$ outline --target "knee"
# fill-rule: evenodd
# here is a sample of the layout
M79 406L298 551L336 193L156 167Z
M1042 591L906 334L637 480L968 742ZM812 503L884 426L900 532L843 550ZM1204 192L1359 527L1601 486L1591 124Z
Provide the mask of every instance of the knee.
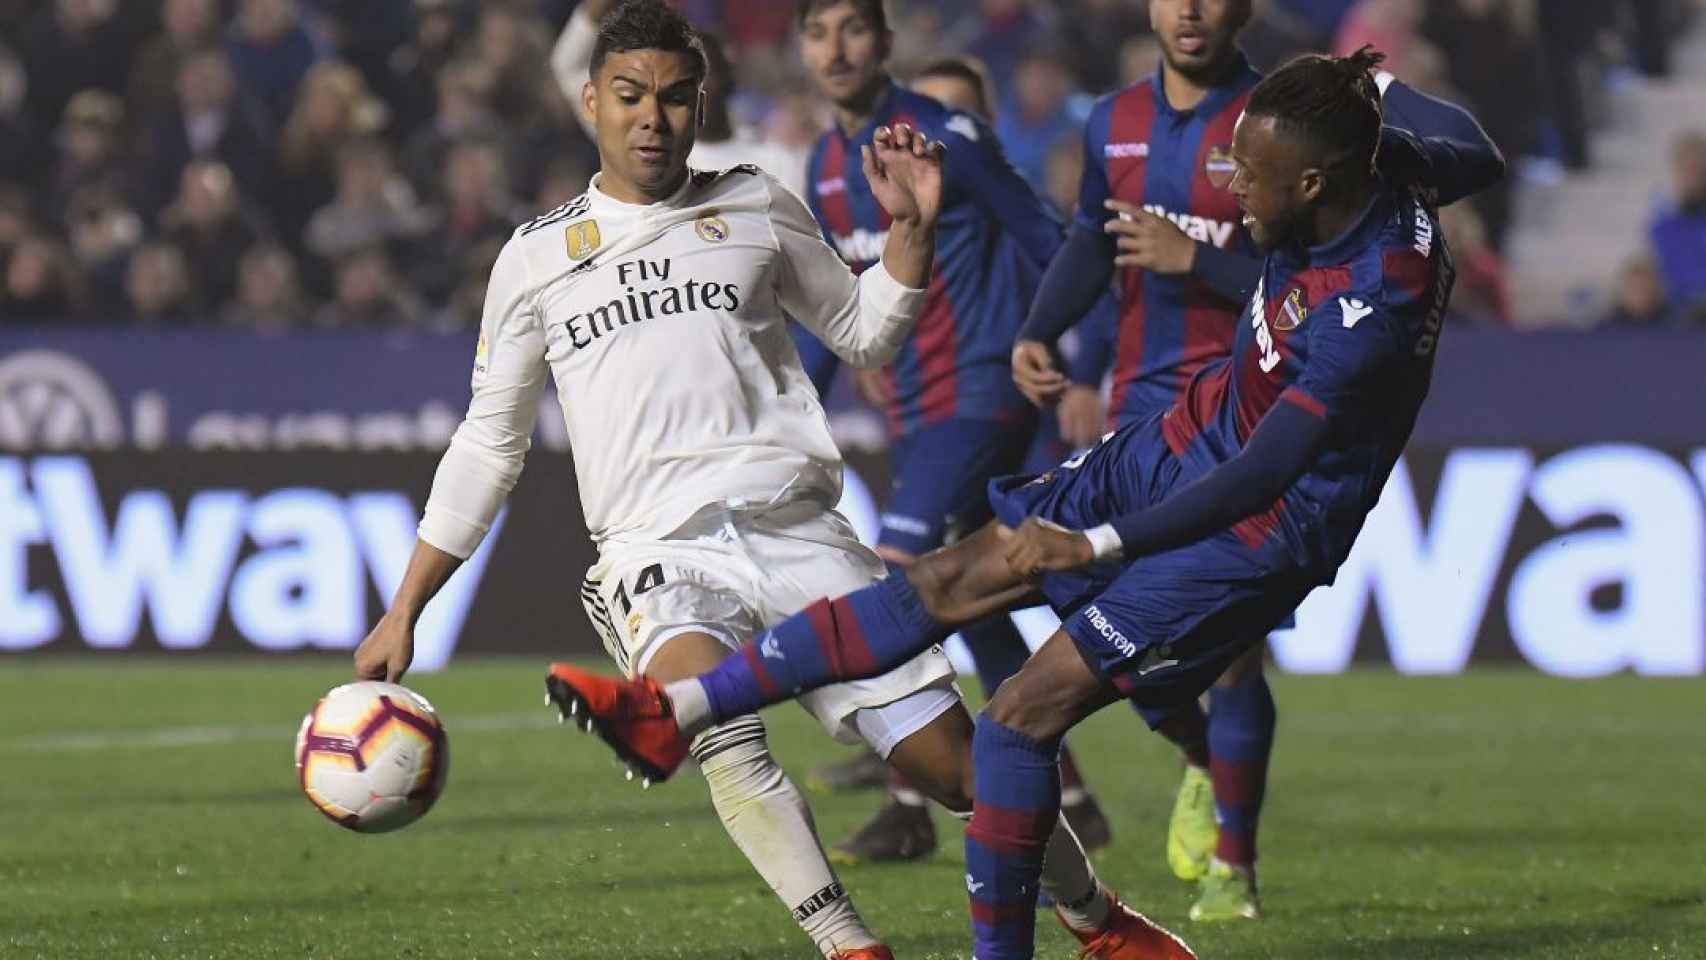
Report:
M960 577L959 563L952 552L945 550L937 550L918 558L905 567L907 578L932 616L942 619L951 606Z

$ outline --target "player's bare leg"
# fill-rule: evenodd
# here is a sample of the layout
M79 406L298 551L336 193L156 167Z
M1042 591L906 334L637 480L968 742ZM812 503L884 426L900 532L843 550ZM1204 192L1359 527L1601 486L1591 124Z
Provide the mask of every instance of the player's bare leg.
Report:
M975 743L977 805L966 839L966 861L978 955L995 955L1034 940L1034 905L1047 837L1044 826L1054 821L1059 798L1058 770L1055 760L1061 738L1073 725L1122 696L1113 686L1092 671L1064 631L1057 631L1014 677L1003 685L978 719ZM1116 902L1102 924L1088 931L1067 924L1090 956L1150 960L1181 960L1195 956L1184 943L1154 923Z
M693 737L689 750L704 775L716 810L731 838L788 909L825 957L837 957L881 945L865 926L826 858L810 811L800 791L770 755L762 721L750 713L706 729ZM656 684L694 676L714 666L729 655L728 647L708 633L685 633L668 638L647 663L644 676Z

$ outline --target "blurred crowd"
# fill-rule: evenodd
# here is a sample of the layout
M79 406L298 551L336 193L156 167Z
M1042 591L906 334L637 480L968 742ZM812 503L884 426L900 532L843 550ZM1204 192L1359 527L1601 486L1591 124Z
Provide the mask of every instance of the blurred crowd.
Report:
M582 193L598 159L551 71L551 50L578 3L560 0L0 0L0 321L56 324L219 325L251 329L374 327L470 328L477 324L487 271L514 224ZM1692 0L1262 0L1242 45L1260 68L1306 50L1349 50L1370 42L1388 53L1390 69L1418 86L1468 103L1520 169L1588 169L1597 92L1619 75L1664 76ZM1077 194L1081 126L1093 96L1148 75L1158 59L1142 0L913 0L891 3L896 29L895 73L953 51L979 58L996 84L996 128L1016 166L1065 211ZM828 120L796 62L792 0L678 0L692 20L722 37L734 69L732 113L749 134L800 154ZM1674 196L1654 217L1650 249L1626 265L1609 321L1650 326L1706 322L1706 137L1676 143ZM1446 224L1461 268L1455 309L1461 318L1492 324L1510 319L1502 248L1513 219L1510 189L1451 210Z

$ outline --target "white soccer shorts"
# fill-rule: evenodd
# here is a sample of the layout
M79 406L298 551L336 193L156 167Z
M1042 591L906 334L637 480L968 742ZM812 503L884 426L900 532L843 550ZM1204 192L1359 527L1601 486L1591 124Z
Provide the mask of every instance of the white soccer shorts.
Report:
M807 500L766 509L740 511L708 506L667 539L631 544L607 543L582 585L582 604L611 657L630 678L644 672L652 657L672 637L691 632L710 634L734 650L767 626L776 623L822 597L836 597L873 583L886 574L882 561L858 540L850 524L839 513ZM885 759L894 746L960 702L952 665L940 648L935 647L878 678L830 685L797 698L840 743L866 742Z

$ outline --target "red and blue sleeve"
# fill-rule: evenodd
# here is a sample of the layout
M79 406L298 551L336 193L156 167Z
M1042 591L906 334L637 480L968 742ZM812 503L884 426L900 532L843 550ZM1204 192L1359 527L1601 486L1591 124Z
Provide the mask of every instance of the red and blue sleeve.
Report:
M968 195L1016 241L1020 249L1039 267L1049 263L1062 244L1062 223L1048 204L1007 159L993 130L966 114L956 114L950 117L940 132L946 146L946 174L955 187Z

